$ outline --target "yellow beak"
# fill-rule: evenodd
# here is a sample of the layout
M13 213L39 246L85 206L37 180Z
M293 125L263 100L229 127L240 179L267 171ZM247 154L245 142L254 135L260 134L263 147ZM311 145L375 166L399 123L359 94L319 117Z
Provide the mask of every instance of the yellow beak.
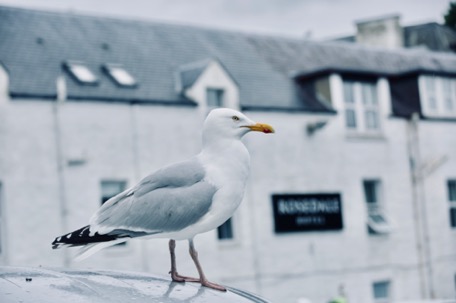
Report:
M250 129L252 131L257 131L265 133L273 133L275 132L272 126L269 125L264 123L256 123L256 124L248 126L244 126Z

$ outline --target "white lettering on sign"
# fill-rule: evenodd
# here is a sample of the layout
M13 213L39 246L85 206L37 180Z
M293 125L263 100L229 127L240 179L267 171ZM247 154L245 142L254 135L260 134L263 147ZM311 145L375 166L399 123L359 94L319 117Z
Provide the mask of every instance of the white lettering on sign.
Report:
M298 216L297 218L296 216L295 222L298 226L307 225L324 225L326 222L325 217L319 216L308 216L304 217L302 216Z
M308 199L280 199L278 202L278 213L282 215L288 215L311 214L325 214L340 213L340 208L339 201L334 198L329 198L325 200L312 198Z

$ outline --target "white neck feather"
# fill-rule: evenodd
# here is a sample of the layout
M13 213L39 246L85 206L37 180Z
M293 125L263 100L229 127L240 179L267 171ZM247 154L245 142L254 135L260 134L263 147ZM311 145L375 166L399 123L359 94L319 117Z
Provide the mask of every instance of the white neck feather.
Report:
M224 184L236 183L241 182L245 184L250 170L250 156L246 147L238 138L226 138L220 137L215 140L206 141L201 152L198 157L205 168L207 173L207 180L218 187Z

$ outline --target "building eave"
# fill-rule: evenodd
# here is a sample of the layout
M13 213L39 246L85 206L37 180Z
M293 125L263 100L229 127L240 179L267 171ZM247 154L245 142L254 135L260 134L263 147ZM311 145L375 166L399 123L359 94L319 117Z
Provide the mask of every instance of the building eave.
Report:
M293 107L288 107L266 106L245 105L241 105L241 110L244 111L253 111L272 112L276 112L297 113L322 114L327 115L336 115L338 111L332 110L320 110L307 108Z

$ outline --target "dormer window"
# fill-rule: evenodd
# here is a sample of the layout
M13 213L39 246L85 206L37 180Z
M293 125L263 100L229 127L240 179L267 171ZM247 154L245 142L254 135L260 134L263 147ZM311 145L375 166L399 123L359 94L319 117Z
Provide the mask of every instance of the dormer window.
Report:
M456 109L456 79L446 78L442 78L442 92L443 104L444 110L450 113L455 113Z
M437 110L436 91L436 81L435 77L425 77L426 98L426 104L430 111L435 111Z
M86 85L94 85L98 84L98 80L96 76L84 63L80 62L70 61L72 62L66 62L64 63L64 67L69 73L78 83Z
M178 93L187 98L194 101L199 105L202 112L207 112L212 109L218 107L239 108L239 86L223 64L215 59L206 59L199 61L190 63L180 66L176 74L176 89Z
M420 76L419 80L421 103L423 114L430 117L447 117L452 118L456 117L456 78L436 76L434 75L426 75Z
M206 103L208 108L224 107L223 97L224 98L224 89L207 88L206 93Z
M345 124L348 129L357 132L375 133L380 131L380 109L377 94L377 87L375 82L367 82L344 80L343 84L344 96L345 118Z
M108 64L103 66L103 69L106 73L118 86L125 87L133 87L137 86L137 82L133 76L125 69L121 65L113 64Z

